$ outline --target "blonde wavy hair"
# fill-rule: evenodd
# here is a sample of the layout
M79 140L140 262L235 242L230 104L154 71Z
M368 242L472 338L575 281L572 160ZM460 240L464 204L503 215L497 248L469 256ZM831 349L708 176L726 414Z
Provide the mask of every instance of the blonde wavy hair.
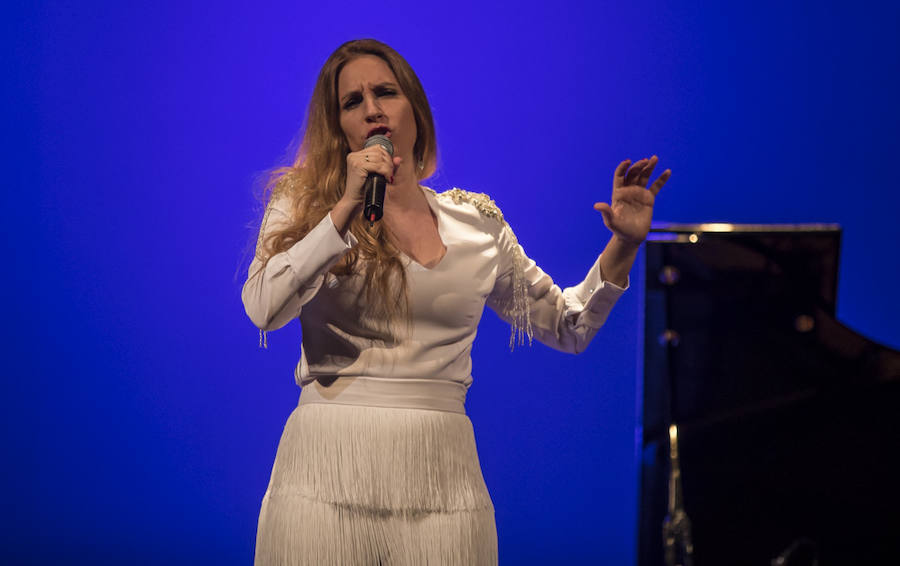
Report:
M418 180L430 177L436 170L437 154L435 130L430 106L420 81L407 61L391 47L374 39L362 39L346 42L330 55L320 71L310 100L301 143L292 165L275 169L270 175L263 191L263 202L267 205L274 197L287 197L291 205L291 224L258 240L257 255L265 264L272 255L286 250L301 239L331 211L343 194L346 178L346 158L350 148L340 124L340 110L337 85L340 72L347 63L362 55L374 55L384 60L394 74L403 93L411 103L418 134L413 150ZM389 226L383 221L371 226L360 216L353 220L349 229L358 240L358 245L348 252L330 271L336 275L348 275L361 272L364 278L364 307L368 313L384 321L395 321L407 315L407 279L400 253L391 240Z

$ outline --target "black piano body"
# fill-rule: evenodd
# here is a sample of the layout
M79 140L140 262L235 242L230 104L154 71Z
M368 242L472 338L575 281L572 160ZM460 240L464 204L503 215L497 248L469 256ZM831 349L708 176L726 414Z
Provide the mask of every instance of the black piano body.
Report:
M669 462L668 425L677 423L683 507L691 523L694 566L766 565L793 545L813 546L820 564L900 564L900 353L857 334L834 318L841 231L836 225L806 225L656 224L645 248L644 346L640 416L640 484L637 558L639 566L664 565L662 526L667 513Z

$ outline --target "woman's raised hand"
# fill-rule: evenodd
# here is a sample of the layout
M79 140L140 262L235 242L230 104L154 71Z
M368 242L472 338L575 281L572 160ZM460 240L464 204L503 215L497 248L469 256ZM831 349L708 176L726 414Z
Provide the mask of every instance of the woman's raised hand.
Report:
M611 203L599 202L594 204L594 208L602 214L605 225L619 238L624 242L638 246L646 237L650 228L655 197L671 175L671 170L667 169L648 187L649 178L658 161L655 155L648 159L642 159L632 165L630 159L620 163L615 170Z
M388 183L392 184L396 168L403 159L399 157L392 157L379 143L369 147L347 154L347 171L345 187L342 199L347 203L356 206L363 204L365 196L362 190L369 173L377 173L383 175Z
M389 184L393 184L393 176L402 161L400 157L391 157L383 147L377 144L371 147L347 154L347 171L344 192L337 204L332 208L330 215L333 223L339 234L343 237L349 229L352 219L359 216L365 197L363 188L369 173L378 173L384 176Z

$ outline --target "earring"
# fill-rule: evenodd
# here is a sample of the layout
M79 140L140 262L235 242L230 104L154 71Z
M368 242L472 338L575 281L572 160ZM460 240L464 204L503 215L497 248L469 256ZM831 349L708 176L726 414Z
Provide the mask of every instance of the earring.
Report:
M420 158L417 162L417 164L416 166L419 171L421 171L425 168L424 159Z

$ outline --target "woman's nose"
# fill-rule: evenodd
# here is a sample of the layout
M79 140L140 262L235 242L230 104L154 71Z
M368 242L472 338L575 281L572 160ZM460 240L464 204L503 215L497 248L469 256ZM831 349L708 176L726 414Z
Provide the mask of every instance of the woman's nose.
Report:
M367 96L364 100L364 104L366 119L370 121L376 121L384 116L383 112L375 96Z

